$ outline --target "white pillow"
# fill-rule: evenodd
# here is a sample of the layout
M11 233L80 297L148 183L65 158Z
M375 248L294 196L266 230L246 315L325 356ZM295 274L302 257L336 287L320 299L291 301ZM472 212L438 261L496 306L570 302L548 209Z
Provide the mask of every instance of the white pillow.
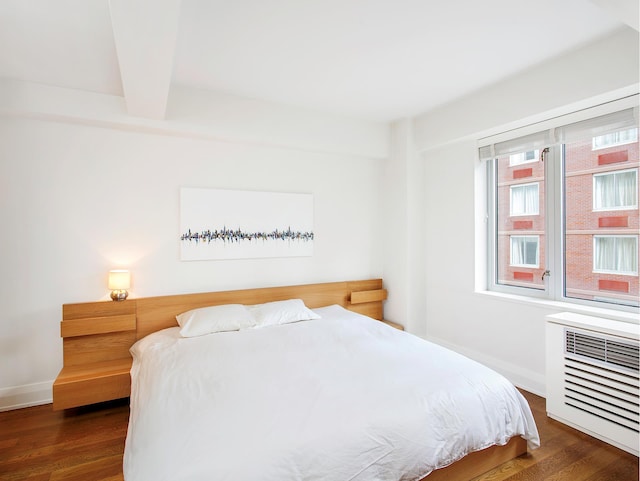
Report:
M256 322L256 327L262 327L283 324L305 320L320 319L320 316L307 308L301 299L289 299L291 300L277 301L249 306L249 310Z
M181 337L193 337L218 332L231 331L254 327L256 322L246 306L239 304L228 304L224 305L212 306L202 308L194 309L176 316L176 320L181 328L180 333Z

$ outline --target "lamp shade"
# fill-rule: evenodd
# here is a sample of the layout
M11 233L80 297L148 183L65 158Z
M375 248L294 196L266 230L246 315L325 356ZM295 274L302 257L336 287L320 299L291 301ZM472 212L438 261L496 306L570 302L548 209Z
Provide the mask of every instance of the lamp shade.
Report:
M130 288L130 272L127 270L110 270L109 275L108 288L112 290L126 290Z

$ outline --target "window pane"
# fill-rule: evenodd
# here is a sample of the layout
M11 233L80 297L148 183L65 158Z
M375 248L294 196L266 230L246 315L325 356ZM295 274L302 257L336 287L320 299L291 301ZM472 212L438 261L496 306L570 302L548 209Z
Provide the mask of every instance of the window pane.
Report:
M623 99L607 107L605 113L594 110L592 118L579 113L580 120L563 124L563 119L551 119L544 123L482 139L480 158L487 163L489 190L488 209L489 289L498 291L584 304L608 303L607 307L629 310L628 306L638 307L640 303L638 276L640 258L639 167L637 110L631 100Z
M545 285L541 278L544 269L545 251L544 188L544 164L539 159L538 150L531 150L519 154L505 155L495 160L493 165L496 177L496 230L495 235L496 283L507 286L524 287L543 290ZM519 156L522 161L513 163L514 156Z
M637 204L638 181L637 174L638 146L636 128L564 144L564 240L565 294L567 298L584 299L616 304L637 305L640 292L638 281L638 238L639 218ZM597 145L602 147L597 150L592 149ZM636 138L632 143L629 138Z

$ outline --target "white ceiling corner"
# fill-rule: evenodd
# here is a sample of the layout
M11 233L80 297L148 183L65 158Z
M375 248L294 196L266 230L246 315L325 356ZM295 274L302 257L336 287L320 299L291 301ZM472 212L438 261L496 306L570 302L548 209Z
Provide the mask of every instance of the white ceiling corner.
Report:
M640 16L640 9L638 0L590 0L595 4L609 12L614 17L639 32Z
M162 120L165 116L168 95L171 83L174 55L178 30L180 6L181 0L110 0L109 5L113 30L125 101L129 115Z

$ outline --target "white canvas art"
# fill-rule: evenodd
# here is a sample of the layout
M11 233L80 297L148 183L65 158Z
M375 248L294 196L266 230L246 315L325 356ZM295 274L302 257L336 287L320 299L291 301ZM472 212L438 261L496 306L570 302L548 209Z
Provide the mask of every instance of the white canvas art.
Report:
M180 234L181 260L237 259L242 258L313 256L313 194L280 193L193 188L182 188L180 192Z

